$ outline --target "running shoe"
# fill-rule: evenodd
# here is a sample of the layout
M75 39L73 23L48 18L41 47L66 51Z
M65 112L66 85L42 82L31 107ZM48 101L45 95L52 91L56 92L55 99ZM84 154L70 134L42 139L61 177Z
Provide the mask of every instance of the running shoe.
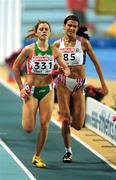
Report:
M63 161L64 163L68 163L72 162L72 154L69 152L67 152L63 157Z
M34 155L32 161L32 162L36 167L41 168L45 168L46 166L46 165L42 160L40 157L41 156L38 156Z

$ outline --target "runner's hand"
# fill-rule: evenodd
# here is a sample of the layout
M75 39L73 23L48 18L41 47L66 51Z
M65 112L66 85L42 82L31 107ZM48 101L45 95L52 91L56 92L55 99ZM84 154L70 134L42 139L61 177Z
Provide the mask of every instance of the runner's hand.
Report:
M59 69L59 73L65 75L65 76L69 76L70 74L70 69L68 68L63 69L61 66Z
M29 92L28 94L27 92L24 87L22 90L21 88L20 94L20 98L23 100L27 100L29 96Z

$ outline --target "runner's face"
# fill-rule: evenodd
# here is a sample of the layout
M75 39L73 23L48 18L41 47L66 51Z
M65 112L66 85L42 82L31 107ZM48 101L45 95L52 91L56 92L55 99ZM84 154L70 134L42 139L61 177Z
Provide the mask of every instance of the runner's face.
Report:
M45 23L40 23L42 24L39 24L36 35L40 40L44 40L48 39L48 38L50 35L50 30L49 25Z
M72 37L76 36L76 31L77 33L78 27L79 25L77 21L72 20L68 20L66 25L64 27L64 31L67 36L71 36Z

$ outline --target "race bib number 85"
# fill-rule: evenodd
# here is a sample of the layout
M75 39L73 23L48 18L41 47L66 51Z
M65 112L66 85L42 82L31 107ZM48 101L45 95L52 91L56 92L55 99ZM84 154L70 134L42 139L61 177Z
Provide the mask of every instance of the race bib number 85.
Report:
M81 53L80 49L76 48L62 48L61 51L63 55L64 60L65 60L68 65L77 65L81 63L80 61L80 57Z

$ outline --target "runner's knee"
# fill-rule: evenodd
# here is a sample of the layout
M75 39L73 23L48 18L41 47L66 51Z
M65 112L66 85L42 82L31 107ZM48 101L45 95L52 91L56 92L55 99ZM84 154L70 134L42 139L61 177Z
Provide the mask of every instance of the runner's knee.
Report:
M61 116L62 121L67 122L69 122L70 118L70 115L67 113L60 113L60 118Z
M73 128L79 131L80 129L81 131L82 127L74 125L73 124Z
M40 124L41 128L42 129L47 130L48 128L48 121L47 123L43 122Z
M22 126L25 132L30 133L31 133L34 127L31 125L26 125L23 123L22 122Z
M70 124L70 123L69 119L65 118L64 118L62 122L63 125L65 126Z
M79 117L80 116L75 116L74 118L73 116L72 124L73 128L75 128L77 130L81 130L83 126L84 122L84 119Z

